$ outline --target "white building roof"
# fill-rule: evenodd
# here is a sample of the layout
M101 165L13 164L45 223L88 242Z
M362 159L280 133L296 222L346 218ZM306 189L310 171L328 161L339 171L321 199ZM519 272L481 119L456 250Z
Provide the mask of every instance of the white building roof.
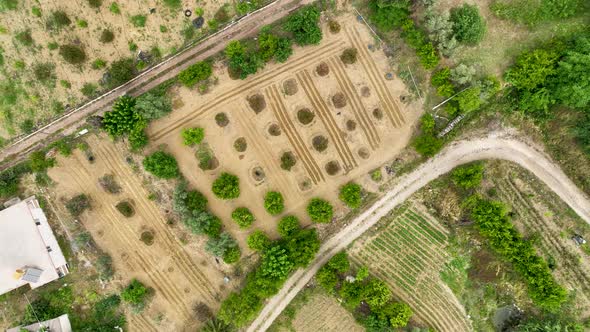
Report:
M42 210L34 196L0 211L0 295L19 287L28 284L34 289L54 280L68 273L67 264L62 252ZM24 280L37 280L36 282Z
M50 320L39 323L34 324L22 327L15 327L7 330L6 332L20 332L22 328L32 332L38 332L41 326L50 328L48 330L52 332L72 332L72 330L68 315L64 313L64 315L58 317Z

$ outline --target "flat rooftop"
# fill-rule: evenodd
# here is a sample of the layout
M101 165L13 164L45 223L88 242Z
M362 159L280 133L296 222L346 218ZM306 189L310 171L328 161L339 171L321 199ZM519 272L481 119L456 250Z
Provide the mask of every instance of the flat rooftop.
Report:
M30 197L1 211L0 212L0 295L22 286L29 284L33 289L46 284L68 273L67 264L65 259L56 239L38 202L35 197ZM35 282L25 280L30 278L30 273L27 279L25 273L29 267ZM38 274L38 270L43 271Z

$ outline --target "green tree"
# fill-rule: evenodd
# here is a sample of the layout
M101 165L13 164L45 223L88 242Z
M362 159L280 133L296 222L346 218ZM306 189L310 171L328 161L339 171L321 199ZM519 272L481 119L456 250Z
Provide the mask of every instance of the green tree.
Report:
M264 251L270 248L272 242L271 241L265 233L261 230L256 230L248 236L247 241L248 247L253 250L258 251Z
M435 155L442 147L442 141L433 135L426 134L418 136L414 141L413 145L418 153L422 154L421 155L429 157Z
M347 256L346 252L342 251L333 256L326 264L326 266L330 269L340 273L344 273L348 271L350 267L350 263Z
M553 83L555 87L555 96L564 104L571 107L580 108L587 108L590 104L590 37L584 36L577 37L572 46L565 54L562 60L560 61L556 70L556 77Z
M149 172L155 176L160 178L167 179L177 178L180 174L177 162L173 155L167 153L163 151L157 151L144 158L143 163L145 170Z
M379 279L374 278L369 280L367 284L363 288L362 293L362 297L367 304L372 308L378 308L383 306L391 299L392 294L386 283Z
M504 76L506 81L519 90L532 90L538 87L546 84L548 77L552 76L556 72L556 68L559 57L557 53L541 49L537 49L530 52L525 52L518 56L514 65L507 70Z
M238 177L234 175L229 173L223 172L213 183L212 187L212 191L218 198L226 200L238 198L240 194L239 179Z
M284 200L282 194L279 192L274 191L270 191L265 194L264 201L264 206L267 212L272 215L276 215L282 213L284 209Z
M140 114L144 119L148 120L152 120L160 118L168 114L172 111L172 104L169 97L165 95L160 95L153 93L145 93L137 98L135 108L136 112Z
M73 197L66 202L65 206L69 213L75 218L79 217L85 210L91 209L91 205L90 200L86 194L80 194Z
M288 250L290 259L294 264L295 267L303 267L308 265L314 258L320 247L320 243L319 238L315 229L307 229L305 230L301 230L286 240L286 249Z
M453 23L453 31L456 39L461 42L474 45L480 42L484 37L486 30L486 25L484 19L479 13L477 6L468 4L464 4L460 7L452 8L450 12L450 19Z
M194 234L205 234L212 238L217 238L221 233L222 224L220 219L216 216L209 212L205 211L194 210L189 214L184 216L183 221L184 225Z
M137 71L136 67L132 58L124 58L112 62L112 63L108 71L108 78L107 83L109 87L115 87L125 83L132 79L137 75Z
M45 172L49 168L55 166L55 159L51 158L47 159L45 151L35 151L29 155L29 164L31 171L38 173L41 172Z
M204 138L205 133L203 128L196 127L194 128L187 128L183 129L181 134L182 136L184 145L189 146L197 145L201 143Z
M288 238L294 235L300 230L300 226L298 218L292 215L289 215L282 218L281 219L278 224L278 231L279 235L284 238Z
M243 327L254 318L262 306L262 300L252 292L248 291L243 291L240 293L232 293L222 302L221 307L218 313L218 318L228 324L238 327Z
M484 169L482 163L474 163L474 164L457 167L456 169L452 171L451 177L453 182L457 185L465 189L470 189L479 186L482 180L483 176Z
M118 137L128 133L134 129L138 124L144 121L142 117L135 110L135 106L136 102L134 98L127 96L123 96L115 101L111 111L105 112L102 122L102 127L107 133L113 137Z
M260 269L262 275L269 278L280 279L285 279L292 270L294 266L290 258L286 249L279 245L275 245L270 248L266 251L265 250Z
M319 23L320 13L317 7L312 5L308 5L287 18L287 21L284 25L284 29L292 33L295 41L299 45L319 44L322 38L322 32L318 24Z
M205 248L206 250L215 256L219 257L223 257L228 249L238 247L238 245L234 238L228 233L224 232L217 237L211 237L208 241Z
M481 102L480 96L481 92L481 88L479 86L475 86L465 90L456 96L455 100L458 102L459 108L462 112L467 113L479 109Z
M389 302L382 307L377 310L377 314L383 319L387 319L389 323L392 328L401 328L406 327L408 323L413 314L412 310L407 304L403 303L393 302Z
M207 79L211 76L212 72L212 68L210 63L205 61L200 61L190 66L186 69L180 72L178 76L179 81L184 85L189 88L194 87L198 83Z
M361 206L362 200L362 195L361 197L362 190L361 186L353 182L349 182L340 188L339 199L343 202L350 208L355 209Z
M133 306L139 309L143 308L147 299L149 295L149 289L137 279L133 279L127 287L123 290L121 294L121 298L125 301L129 303Z
M333 292L335 288L338 284L339 280L337 273L335 271L324 266L320 269L316 275L316 279L322 288L329 292Z
M66 61L71 64L77 65L82 63L86 61L86 54L84 50L80 47L76 45L72 44L66 44L59 47L59 53L64 59Z
M318 198L312 198L307 206L307 212L311 219L313 221L317 223L326 223L330 222L333 216L333 208L331 204L325 200Z
M248 228L255 221L255 217L249 209L245 207L238 207L232 212L231 216L234 221L238 224L240 228Z

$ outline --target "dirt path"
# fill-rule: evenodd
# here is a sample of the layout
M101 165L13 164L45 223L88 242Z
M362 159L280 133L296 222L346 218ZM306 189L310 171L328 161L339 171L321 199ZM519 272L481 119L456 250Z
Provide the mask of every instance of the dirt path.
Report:
M256 33L260 27L267 25L289 14L294 10L311 2L311 0L278 0L244 17L230 26L195 45L147 70L128 82L77 108L30 134L14 142L0 151L0 161L11 160L0 165L0 171L5 169L24 159L31 152L64 136L72 134L82 125L88 116L102 114L111 103L124 94L139 95L174 77L181 71L196 61L203 60L223 50L227 42L231 39L243 39Z
M307 269L296 271L287 281L279 293L268 301L258 317L246 331L264 331L268 329L274 320L289 303L316 273L323 264L336 253L344 249L390 211L428 183L457 166L473 161L485 159L502 159L514 162L533 173L563 200L583 219L590 224L590 201L586 195L576 187L574 183L541 151L505 133L493 132L486 137L455 142L414 171L400 178L397 185L372 206L356 218L346 227L323 244L315 260Z

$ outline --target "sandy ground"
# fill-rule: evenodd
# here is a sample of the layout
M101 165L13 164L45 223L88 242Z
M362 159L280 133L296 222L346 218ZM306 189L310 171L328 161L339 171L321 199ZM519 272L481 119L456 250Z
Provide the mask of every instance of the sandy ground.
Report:
M50 110L51 101L58 101L66 105L75 105L85 99L80 90L85 83L97 84L105 70L91 68L92 60L101 59L109 63L124 57L134 57L138 51L130 52L129 43L135 43L140 51L149 52L152 47L157 46L164 56L181 47L184 39L181 32L195 18L194 14L189 19L184 16L183 9L190 9L194 12L197 2L184 0L180 9L176 10L169 9L160 1L153 0L145 1L117 1L121 14L114 14L109 9L112 1L104 1L99 9L91 8L86 0L56 1L41 1L28 0L19 2L19 10L0 13L0 22L9 32L0 35L0 42L8 71L12 71L11 78L19 77L25 82L30 82L32 87L24 86L31 94L36 93L40 96L36 102L21 98L17 107L13 110L14 122L19 123L32 115L24 109L35 108L33 115L35 120L46 120L57 115ZM66 63L56 50L49 50L47 46L51 41L60 44L74 43L83 47L88 59L81 67ZM40 62L49 62L54 64L57 84L52 88L35 80L31 67ZM45 24L54 10L63 10L72 21L71 25L58 31L48 31ZM204 19L209 20L223 3L217 0L199 1L198 6L204 9ZM26 29L31 30L35 46L26 47L13 40L14 35ZM148 18L144 27L134 27L129 18L134 15L144 15ZM110 43L103 43L99 40L103 29L110 29L116 38ZM25 70L13 70L13 63L18 60L26 62ZM43 15L39 18L30 13L33 6L39 7ZM71 83L71 88L65 88L59 84L59 80L66 80ZM77 20L86 20L88 27L77 26ZM204 28L199 30L195 29L195 35L203 34L207 27L206 23ZM0 130L0 135L5 137L12 136ZM166 27L167 32L161 32L160 26ZM151 8L155 9L155 13L150 13Z
M128 316L130 331L157 331L168 330L175 331L194 330L196 322L193 306L201 301L214 311L218 308L219 302L226 294L226 287L234 287L233 283L226 286L223 281L224 274L211 256L205 254L202 249L197 250L194 243L183 245L173 233L171 227L155 202L148 199L149 194L138 177L125 160L125 154L106 137L92 137L87 138L96 160L93 164L89 163L84 154L77 149L70 158L58 157L59 166L51 169L48 174L57 184L52 188L55 205L64 208L63 200L83 192L91 198L92 210L83 214L79 219L92 235L99 247L111 255L115 264L116 278L111 282L123 287L133 278L137 278L148 286L155 289L155 295L149 306L140 315L131 313ZM97 180L105 174L113 174L122 189L120 194L110 194L104 191ZM126 218L115 209L115 205L122 200L132 201L135 211L134 217ZM154 235L154 243L149 246L140 241L140 236L145 231L151 231ZM65 211L61 211L63 218L71 218Z
M514 162L518 164L531 172L542 181L565 202L586 222L590 224L590 201L586 195L578 189L575 185L550 159L547 155L540 150L504 132L492 132L484 137L468 140L457 141L446 148L439 154L412 172L400 178L397 185L372 206L356 218L346 227L322 245L316 259L307 269L297 271L289 278L280 292L268 301L258 317L249 327L247 331L264 331L270 326L272 322L329 258L346 247L376 223L392 209L407 199L414 193L428 183L439 176L448 172L458 165L481 159L502 159Z
M293 320L293 327L296 332L361 332L365 329L357 323L351 313L341 306L334 297L326 294L314 294L310 300L298 311Z
M174 98L179 107L168 117L152 123L148 132L152 149L163 147L176 157L183 173L194 187L208 196L212 210L226 222L225 226L244 244L245 237L252 229L261 229L276 236L276 221L285 214L295 214L306 225L310 224L306 217L305 207L310 198L318 196L327 199L337 206L337 211L344 211L337 197L339 187L352 179L362 178L371 170L394 158L407 144L420 111L418 103L403 105L399 98L407 93L400 79L386 80L384 75L390 70L387 59L381 50L367 51L367 45L373 42L367 29L351 16L339 17L343 28L339 34L331 34L324 25L325 36L320 45L315 47L296 48L293 57L284 64L271 64L259 73L245 80L230 80L223 66L217 65L214 73L220 82L211 88L211 92L203 95L183 87L177 90ZM219 161L219 167L213 170L204 171L199 168L194 148L183 146L181 135L182 128L205 127L205 140ZM238 175L242 183L240 198L229 201L222 201L212 196L211 185L221 172L228 172ZM281 216L271 217L263 208L263 196L272 189L284 194L286 210ZM230 219L231 210L243 205L251 209L257 219L250 230L240 230ZM343 49L353 46L359 49L360 59L354 65L343 65L339 58ZM296 164L289 172L280 168L280 156L288 151L296 155ZM255 95L264 96L266 107L256 114L250 107L246 98ZM297 118L297 111L305 107L315 113L313 121L305 126ZM329 140L327 151L317 152L312 145L312 139L321 134ZM348 104L344 107L336 109L331 98L338 93L343 93ZM246 152L238 153L233 146L235 139L244 137L248 145ZM226 127L218 127L214 118L220 111L228 115L229 123ZM331 71L325 76L319 76L315 68L321 63L327 63ZM287 94L283 86L287 81L296 82L297 92ZM341 170L331 176L326 170L326 164L336 162ZM273 136L267 131L271 125L279 125L281 132L280 136ZM357 123L356 130L348 130L346 123L351 120ZM252 175L255 170L263 171L264 179L257 179ZM380 120L372 113L378 107L383 115Z

